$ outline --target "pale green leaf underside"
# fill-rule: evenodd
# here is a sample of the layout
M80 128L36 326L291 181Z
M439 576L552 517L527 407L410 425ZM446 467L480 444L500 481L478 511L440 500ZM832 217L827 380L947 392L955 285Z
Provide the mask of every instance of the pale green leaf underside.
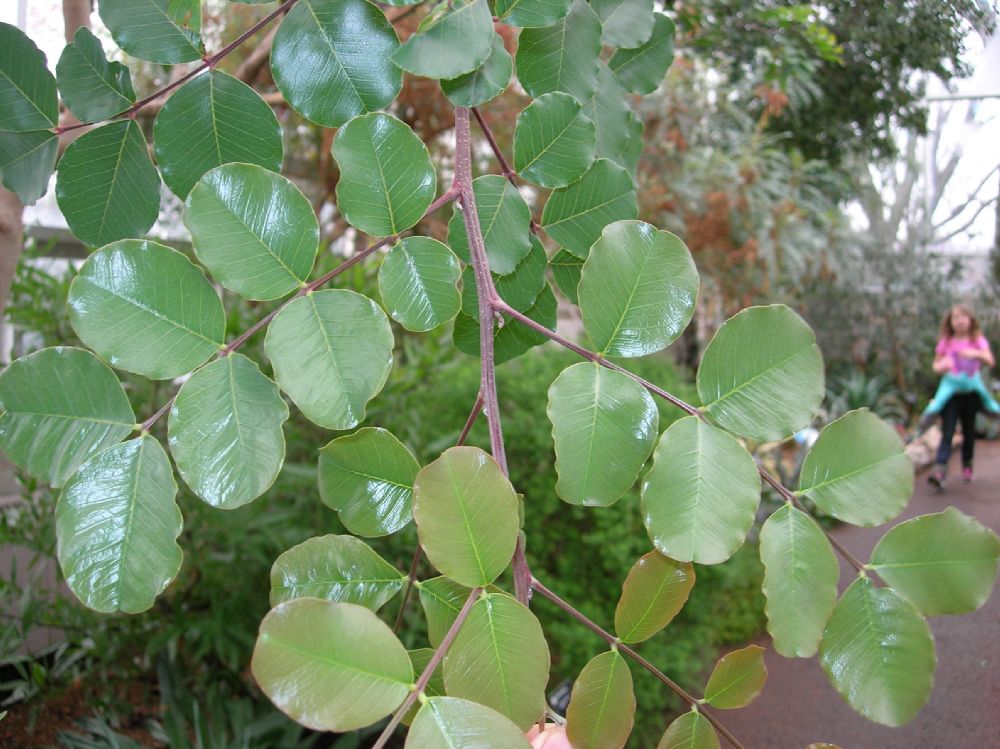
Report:
M616 649L598 655L588 662L574 683L566 717L567 736L574 749L623 749L633 728L636 703L632 678L627 663Z
M679 561L692 561L703 564L715 564L725 561L741 546L753 522L760 498L761 483L755 463L747 451L731 436L691 415L675 422L664 432L654 453L654 464L642 482L642 507L643 519L651 540L660 552Z
M427 621L428 637L431 646L437 647L459 614L470 592L470 588L460 585L446 577L440 576L418 583L419 597Z
M689 562L678 562L663 555L655 550L642 556L631 568L622 586L622 593L615 611L615 631L621 641L629 644L645 641L667 626L684 606L695 583L695 570Z
M416 715L406 739L405 749L517 749L530 749L521 730L509 720L494 710L472 701L453 697L434 696L429 698Z
M606 507L612 505L634 484L639 472L652 450L658 433L658 411L648 392L624 374L610 370L593 363L578 363L564 370L549 388L547 414L552 424L558 479L555 492L564 500L572 504Z
M274 482L284 461L285 444L282 426L290 414L275 383L263 374L255 363L240 354L232 354L207 364L194 373L182 386L171 408L168 425L170 451L184 480L198 496L213 507L231 509L247 504L263 494Z
M309 598L299 598L279 604L262 621L251 664L252 673L263 691L280 710L297 722L313 730L347 732L372 724L392 712L405 698L414 677L409 654L390 629L371 611L361 606Z
M448 247L439 241L425 237L408 237L396 245L389 253L379 269L378 286L384 305L390 316L410 331L419 332L429 331L455 317L461 308L461 296L457 287L461 272L458 260Z
M148 609L179 571L183 554L175 541L182 529L182 516L175 500L177 489L166 453L155 439L146 435L108 448L90 458L65 485L56 508L57 553L62 571L71 590L87 606L101 612L137 613Z
M653 0L591 0L591 5L602 22L602 42L610 46L628 49L638 47L646 43L652 35L654 26Z
M650 39L635 49L619 49L607 63L625 88L634 93L646 95L655 91L664 77L674 57L674 23L664 15L656 13Z
M135 429L135 417L125 392L112 370L89 351L63 347L43 349L14 361L0 375L0 447L9 459L32 475L56 487L61 486L85 460L106 447L120 441Z
M418 648L408 650L415 674L419 679L419 676L429 664L435 652L433 648ZM424 695L429 698L434 697L441 697L445 695L445 691L440 661L423 690ZM402 724L407 726L411 725L422 706L418 700L410 708L401 720ZM511 726L515 731L517 727ZM428 736L428 740L432 737Z
M356 604L376 612L402 589L406 578L361 540L349 535L325 535L309 539L285 551L275 560L270 573L270 602L273 606L285 601L304 597Z
M391 432L378 428L363 428L352 434L334 439L320 450L318 473L320 498L326 505L339 512L341 523L354 534L369 537L384 536L395 532L406 526L412 518L412 489L414 478L421 467L410 452Z
M693 711L684 714L672 722L657 745L656 749L719 749L719 741L713 728L707 719L699 713Z
M750 645L744 648L727 653L717 662L706 685L704 698L708 704L721 709L732 709L744 707L756 700L762 690L767 677L767 671L764 661L764 649L756 645Z
M567 14L571 4L571 0L496 0L495 11L501 22L509 25L528 28L549 26L557 22Z

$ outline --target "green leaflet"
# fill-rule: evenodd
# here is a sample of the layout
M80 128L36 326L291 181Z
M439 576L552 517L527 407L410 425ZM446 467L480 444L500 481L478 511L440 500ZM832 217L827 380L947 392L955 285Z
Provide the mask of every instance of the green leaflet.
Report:
M0 375L0 447L9 459L32 475L56 487L61 486L84 461L104 448L120 441L135 429L135 417L127 396L113 371L90 352L78 348L60 347L43 349L12 362Z
M547 341L547 337L505 316L503 326L494 324L493 335L495 362L498 365L510 360ZM459 313L455 321L453 341L457 349L471 356L477 357L480 353L480 328L478 319L470 317L464 313ZM538 295L533 305L522 313L550 330L556 330L557 301L550 287L546 285Z
M564 187L582 176L593 162L596 143L596 133L593 122L581 112L580 104L569 94L553 92L537 98L518 115L514 138L514 167L522 178L545 187Z
M201 0L99 0L98 9L102 20L109 30L116 44L129 54L142 59L160 63L171 64L199 60L204 52L204 47L200 38L201 16Z
M290 414L274 382L264 375L256 364L240 354L231 354L208 364L197 371L183 384L171 408L168 426L170 451L184 480L198 496L212 506L223 509L232 509L251 502L266 491L276 479L284 460L285 446L282 425Z
M578 304L578 287L581 277L584 260L564 250L559 250L549 262L553 277L561 293L573 304Z
M595 242L583 267L578 289L580 306L585 328L602 355L637 357L661 350L677 339L690 322L696 304L699 282L697 270L688 249L677 236L640 221L619 221L605 227L601 237Z
M642 556L631 568L622 587L622 593L615 610L615 630L621 641L629 644L645 641L667 626L684 606L695 583L695 572L691 563L681 563L653 551Z
M760 498L761 483L755 463L747 451L733 437L692 415L674 423L664 432L654 454L654 464L642 482L642 514L650 538L661 553L679 561L692 561L702 564L715 564L725 561L741 546L753 522Z
M509 25L529 28L549 26L557 22L569 12L571 0L495 0L495 12L500 21Z
M897 516L905 507L913 491L914 469L909 457L905 454L903 442L893 428L866 409L850 412L825 426L806 457L800 472L799 493L811 499L820 510L841 520L863 526L880 525Z
M602 26L602 42L610 46L627 49L638 47L646 43L653 34L654 21L652 0L591 0L591 6L601 20Z
M120 63L107 61L101 42L84 26L75 32L73 41L66 46L56 66L59 89L66 104L76 117L83 122L96 122L123 112L135 103L136 97L132 85L129 69Z
M582 102L582 112L594 122L596 133L596 157L609 159L624 167L622 155L629 144L629 124L631 112L626 100L628 95L612 71L602 62L598 64L597 85L592 95Z
M627 663L616 649L595 656L583 669L574 683L566 718L567 736L575 749L623 749L633 727L636 704L632 678Z
M262 621L251 663L252 674L263 691L280 710L297 722L314 730L346 732L369 725L391 713L405 698L414 677L409 654L390 629L369 609L350 603L338 603L310 598L301 598L277 604Z
M790 505L785 505L771 515L761 528L759 550L765 571L762 589L766 598L767 625L775 650L786 657L811 657L817 650L825 626L836 603L839 567L831 545L822 531L811 517Z
M547 259L544 247L537 237L530 235L531 251L521 259L513 273L503 276L491 272L495 288L502 299L513 308L522 312L530 309L546 286L545 273ZM468 317L478 321L479 309L474 269L468 264L463 273L462 312Z
M433 239L422 237L409 237L398 243L388 254L379 269L378 284L383 303L390 316L410 331L421 332L431 330L456 316L461 307L461 296L456 285L462 274L458 260L447 246Z
M155 222L159 212L160 194L160 178L150 159L145 139L138 124L133 119L108 124L85 133L68 147L59 164L56 188L58 204L73 234L88 246L99 246L129 237L142 237Z
M705 688L705 702L714 707L724 709L732 709L744 707L756 700L762 690L767 677L767 671L764 661L764 649L756 645L750 645L744 648L727 653L716 663Z
M407 525L412 518L413 481L420 467L410 451L389 432L379 428L363 428L352 434L334 439L320 450L318 470L320 498L326 505L339 512L341 521L348 530L355 534L368 537L382 536L394 533Z
M419 679L419 676L429 664L435 652L433 648L419 648L408 650L415 674ZM445 689L440 661L434 670L423 692L426 697L441 697L445 695ZM402 725L411 725L422 706L418 700L408 711L401 721ZM452 749L447 745L444 749ZM431 740L430 735L426 739ZM515 730L517 728L511 725Z
M342 173L336 189L338 209L353 226L375 236L394 235L416 224L433 201L436 188L436 174L426 147L407 125L387 114L376 113L354 118L338 131L332 150Z
M402 87L402 73L389 59L400 44L392 26L378 7L364 0L300 0L285 16L274 38L270 61L271 69L276 85L292 108L314 123L327 127L339 127L355 116L386 107L395 99Z
M377 611L401 590L406 578L362 541L350 535L325 535L309 539L282 553L273 564L270 574L270 601L273 606L285 601L304 597L356 604Z
M517 498L512 486L493 459L482 450L472 447L454 447L444 452L441 457L421 469L414 480L413 493L413 513L421 546L432 564L451 579L469 587L484 586L494 581L508 565L513 554L518 532Z
M870 565L889 585L906 597L926 616L968 613L982 606L989 597L996 579L1000 542L993 531L952 506L942 512L917 517L895 526L880 540L872 553Z
M155 242L139 240L123 240L106 246L90 256L71 285L68 300L71 324L82 341L115 367L156 379L171 379L191 371L220 350L225 328L225 319L221 301L201 270L180 253Z
M455 621L471 591L468 587L460 585L446 577L439 576L417 584L421 606L424 611L427 622L428 638L433 648L439 646L445 635Z
M607 369L595 363L579 363L566 368L549 388L547 413L552 425L558 479L556 491L560 498L572 504L603 507L611 506L634 484L640 470L652 451L658 432L658 411L649 393L625 374Z
M32 205L47 192L50 177L55 169L58 147L58 136L49 130L22 132L0 132L0 180L4 187L17 194L20 201L26 205Z
M391 55L392 62L404 70L423 77L438 79L452 79L475 70L486 61L491 52L492 40L494 35L491 12L487 0L458 0L453 4L440 5L422 21L417 31Z
M649 40L635 49L619 49L607 63L625 88L634 93L646 95L655 92L674 58L674 41L675 27L673 22L664 15L657 13Z
M382 389L392 365L393 334L386 316L373 301L352 291L337 289L314 292L296 299L284 307L268 327L264 348L274 367L275 378L280 386L311 421L328 429L350 429L364 419L366 404Z
M698 392L705 406L703 411L715 423L740 435L759 441L783 439L809 424L825 396L823 361L812 330L793 310L783 305L746 308L721 326L706 349L697 376Z
M657 745L656 749L719 749L719 743L715 732L708 720L698 712L692 711L682 715L671 723Z
M213 69L191 80L170 97L157 117L154 126L154 151L164 182L179 198L184 199L202 176L211 169L230 162L243 162L258 165L275 172L281 169L283 154L281 129L273 111L254 90L234 77Z
M541 223L546 233L566 250L583 259L587 257L591 247L601 236L606 226L612 222L637 218L638 209L634 181L625 169L606 159L598 159L580 179L564 188L554 189L544 207Z
M506 749L530 749L521 729L495 710L472 701L451 697L431 696L418 712L406 739L405 749L470 749L490 747L502 747Z
M519 82L533 98L556 90L571 94L583 102L594 92L601 48L601 27L600 20L585 0L574 0L569 13L553 24L544 28L529 28L521 32L515 60Z
M914 717L930 696L936 662L935 646L927 622L911 604L890 588L876 588L866 576L856 580L841 597L825 630L820 647L820 662L831 683L854 710L870 720L889 726L902 726Z
M195 253L221 284L249 299L268 300L284 296L304 284L312 270L318 249L319 227L311 204L292 182L277 174L252 164L226 164L207 172L189 193L184 212L184 222L191 234Z
M473 192L489 265L492 271L500 275L508 275L515 271L518 264L531 250L530 228L531 218L530 210L517 188L502 176L490 174L473 179ZM448 226L448 244L463 262L471 263L469 243L464 215L458 204L453 204L453 214Z
M182 529L181 512L174 500L177 490L166 453L155 439L146 435L108 448L90 458L64 486L56 510L56 530L59 562L69 587L84 604L97 611L135 613L147 610L179 571L183 554L175 541Z
M502 593L486 594L476 602L445 657L443 669L444 682L449 695L473 701L491 708L508 718L524 731L541 716L545 706L545 689L549 674L549 652L539 621L528 609L512 597Z
M0 22L0 131L14 131L18 132L42 130L56 126L58 121L58 102L55 77L47 70L45 56L32 40L14 25Z
M495 33L492 38L490 52L486 60L475 70L455 78L442 80L440 84L443 92L453 105L468 107L478 106L491 100L507 89L513 72L513 60L504 47L502 38Z

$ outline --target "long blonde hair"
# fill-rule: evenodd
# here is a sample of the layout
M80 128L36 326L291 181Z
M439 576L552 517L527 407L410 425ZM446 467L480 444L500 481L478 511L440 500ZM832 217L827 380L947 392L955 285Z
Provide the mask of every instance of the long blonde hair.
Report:
M962 313L970 319L970 328L968 332L969 339L974 341L980 336L981 332L980 324L976 316L968 306L963 304L955 304L946 312L942 320L940 332L943 339L949 339L955 336L955 332L952 323L952 316L955 311Z

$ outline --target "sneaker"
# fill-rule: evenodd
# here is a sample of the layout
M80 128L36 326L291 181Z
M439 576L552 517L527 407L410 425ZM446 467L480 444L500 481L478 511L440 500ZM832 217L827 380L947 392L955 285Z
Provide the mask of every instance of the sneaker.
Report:
M944 471L938 468L934 468L928 476L928 483L940 490L944 490L945 486L945 475Z
M961 477L963 482L970 482L973 477L973 471L971 466L963 467Z

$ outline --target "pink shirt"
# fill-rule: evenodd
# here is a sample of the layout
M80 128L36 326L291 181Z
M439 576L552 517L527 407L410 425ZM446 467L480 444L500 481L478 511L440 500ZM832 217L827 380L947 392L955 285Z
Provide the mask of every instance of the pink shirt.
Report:
M935 353L938 357L947 355L952 358L952 373L972 375L979 371L981 363L978 359L973 359L960 356L959 352L965 349L971 348L989 352L989 345L984 336L980 335L975 341L953 338L940 338L935 348Z

